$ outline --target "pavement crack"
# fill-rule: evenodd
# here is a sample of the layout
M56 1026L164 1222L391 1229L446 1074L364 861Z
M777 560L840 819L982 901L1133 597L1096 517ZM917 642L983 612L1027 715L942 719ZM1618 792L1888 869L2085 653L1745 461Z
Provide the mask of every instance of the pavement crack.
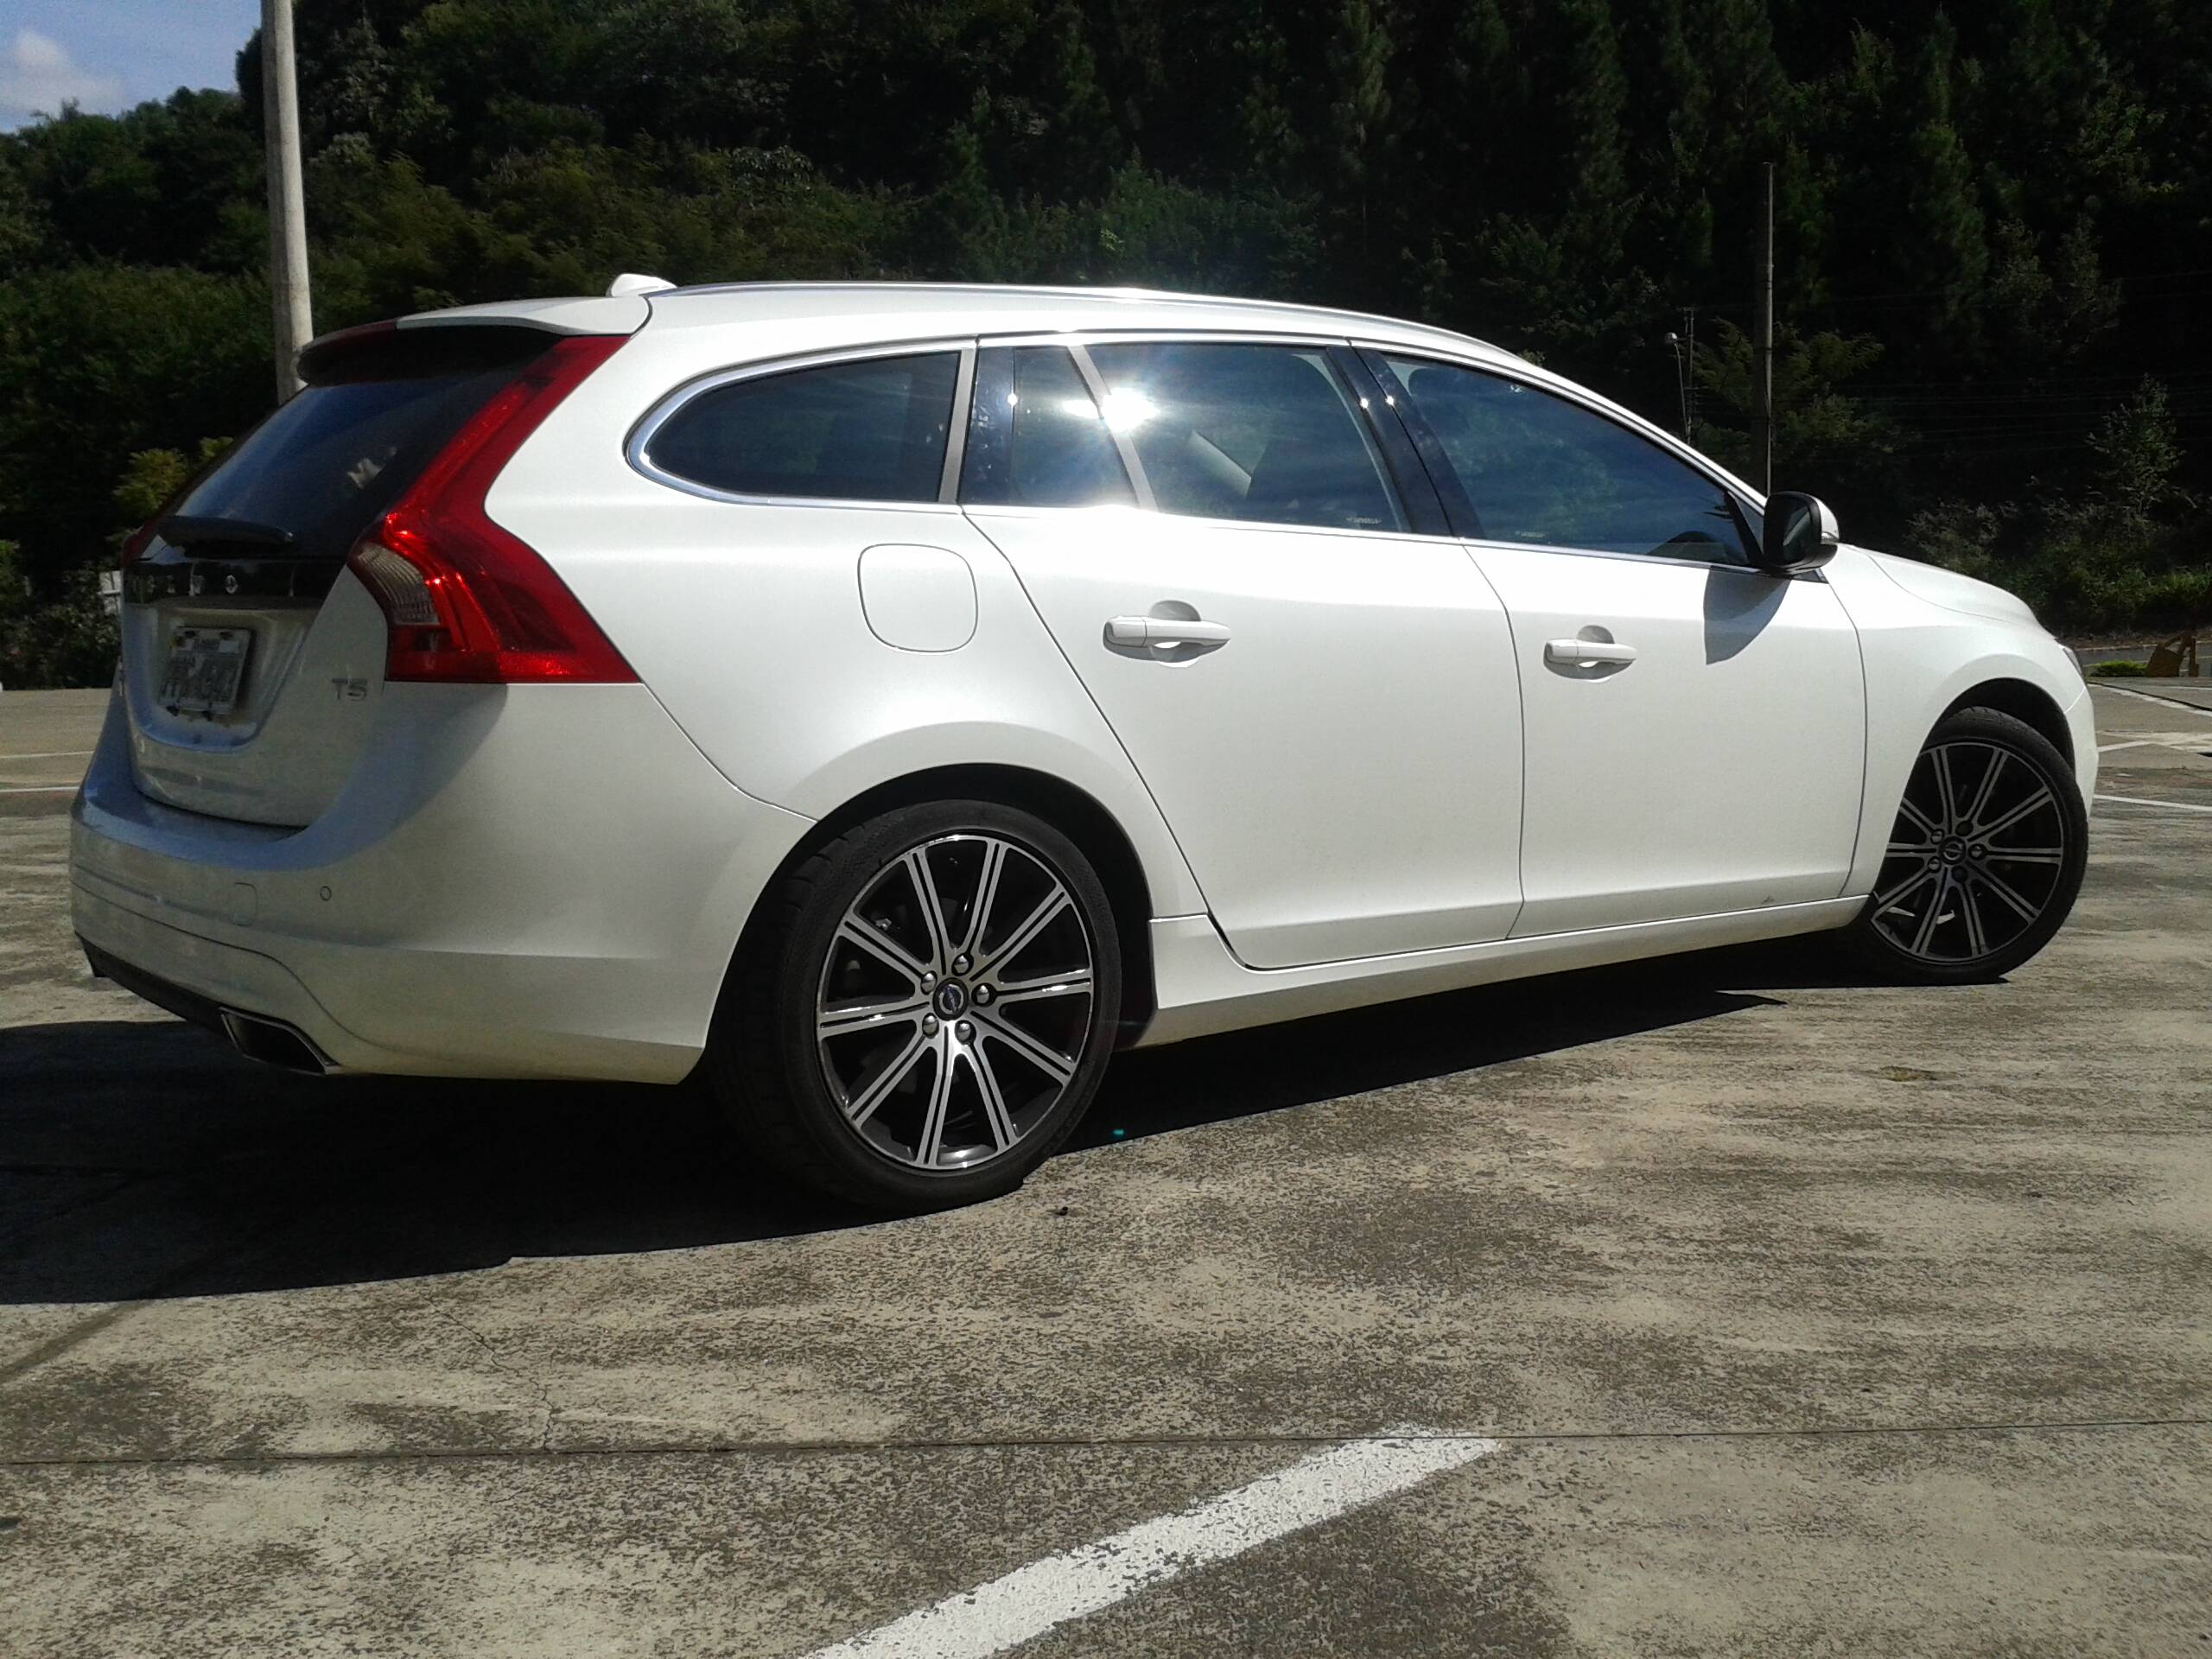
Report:
M1372 1441L1489 1440L1506 1445L1546 1445L1953 1437L1982 1434L2044 1434L2212 1429L2212 1417L2137 1418L1646 1430L1504 1430L1484 1428L1350 1433L958 1438L609 1443L569 1442L555 1448L549 1441L555 1411L547 1391L499 1359L489 1343L464 1322L435 1309L486 1349L496 1368L533 1389L545 1406L546 1420L536 1446L418 1448L321 1452L0 1458L0 1469L165 1467L531 1460L543 1458L790 1457L974 1452L1176 1450L1273 1447L1302 1451Z
M509 1363L490 1339L439 1301L433 1300L429 1304L429 1312L466 1335L482 1350L493 1369L517 1382L536 1395L542 1417L537 1444L528 1455L552 1455L551 1438L556 1413L549 1386Z

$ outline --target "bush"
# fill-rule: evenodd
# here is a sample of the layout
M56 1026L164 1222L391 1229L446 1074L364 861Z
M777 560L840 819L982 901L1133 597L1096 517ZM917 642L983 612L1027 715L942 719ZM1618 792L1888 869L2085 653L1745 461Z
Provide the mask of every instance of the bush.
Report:
M2100 663L2091 666L2089 672L2093 677L2112 678L2144 677L2147 671L2145 663L2121 660Z
M120 649L118 620L107 613L99 591L99 569L87 567L69 573L62 583L62 597L50 603L0 611L0 684L23 687L77 687L105 685L111 680Z

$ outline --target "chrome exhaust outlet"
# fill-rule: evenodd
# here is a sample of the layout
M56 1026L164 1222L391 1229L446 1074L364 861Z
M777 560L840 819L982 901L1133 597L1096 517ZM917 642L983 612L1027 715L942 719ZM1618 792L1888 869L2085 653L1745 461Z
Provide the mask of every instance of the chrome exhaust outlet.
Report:
M322 1077L336 1068L297 1028L279 1020L223 1007L219 1013L224 1031L238 1053L251 1059L288 1071Z

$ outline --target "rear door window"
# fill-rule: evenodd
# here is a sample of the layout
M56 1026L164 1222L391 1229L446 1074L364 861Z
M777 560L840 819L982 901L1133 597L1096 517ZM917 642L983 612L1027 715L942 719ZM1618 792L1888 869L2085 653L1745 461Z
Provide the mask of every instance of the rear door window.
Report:
M988 347L980 353L961 489L963 504L1057 506L1135 504L1136 498L1121 454L1088 385L1066 347L1051 346Z
M645 461L662 474L718 492L742 496L932 503L939 499L960 359L950 351L854 360L742 378L702 391L681 405L653 430L644 448Z
M1660 556L1731 564L1751 563L1741 519L1727 489L1655 442L1592 410L1504 376L1416 359L1386 356L1382 361L1434 435L1478 518L1480 539L1592 550Z
M1109 426L1130 442L1160 511L1211 518L1363 531L1406 528L1364 421L1319 347L1213 342L1132 342L1091 345L1088 349L1108 389L1104 414Z

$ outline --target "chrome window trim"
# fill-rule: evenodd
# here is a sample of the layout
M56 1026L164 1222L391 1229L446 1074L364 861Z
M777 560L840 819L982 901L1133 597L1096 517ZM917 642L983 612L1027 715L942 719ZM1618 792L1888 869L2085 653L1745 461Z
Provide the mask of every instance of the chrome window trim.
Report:
M981 343L991 346L1057 344L1075 347L1091 346L1163 342L1194 344L1252 344L1300 346L1318 349L1350 343L1345 336L1278 330L1211 330L1152 326L1120 329L1090 327L1058 331L979 334Z
M1726 572L1769 580L1806 580L1822 583L1826 581L1820 569L1781 572L1751 564L1729 563L1649 552L1636 552L1559 544L1521 542L1496 537L1452 537L1476 552L1486 549L1656 564L1678 569Z
M632 469L652 482L702 499L734 505L846 508L858 506L895 511L957 512L957 462L964 445L964 423L977 346L972 336L874 343L764 359L713 371L689 378L662 396L632 427L624 446L625 459ZM660 428L696 397L727 385L851 361L952 353L957 358L950 426L946 435L947 469L941 469L938 494L933 500L754 494L723 490L665 471L649 460L647 447ZM949 497L946 480L950 480L956 493Z
M1355 538L1363 541L1389 540L1433 545L1445 543L1462 549L1471 544L1463 538L1402 529L1362 529L1341 526L1291 524L1266 520L1217 518L1192 514L1165 512L1126 503L1094 503L1077 505L1033 505L1027 504L971 504L962 509L970 515L1039 517L1059 513L1113 512L1127 513L1145 512L1155 520L1216 531L1257 534L1285 534ZM1530 550L1550 551L1557 550L1538 548Z

